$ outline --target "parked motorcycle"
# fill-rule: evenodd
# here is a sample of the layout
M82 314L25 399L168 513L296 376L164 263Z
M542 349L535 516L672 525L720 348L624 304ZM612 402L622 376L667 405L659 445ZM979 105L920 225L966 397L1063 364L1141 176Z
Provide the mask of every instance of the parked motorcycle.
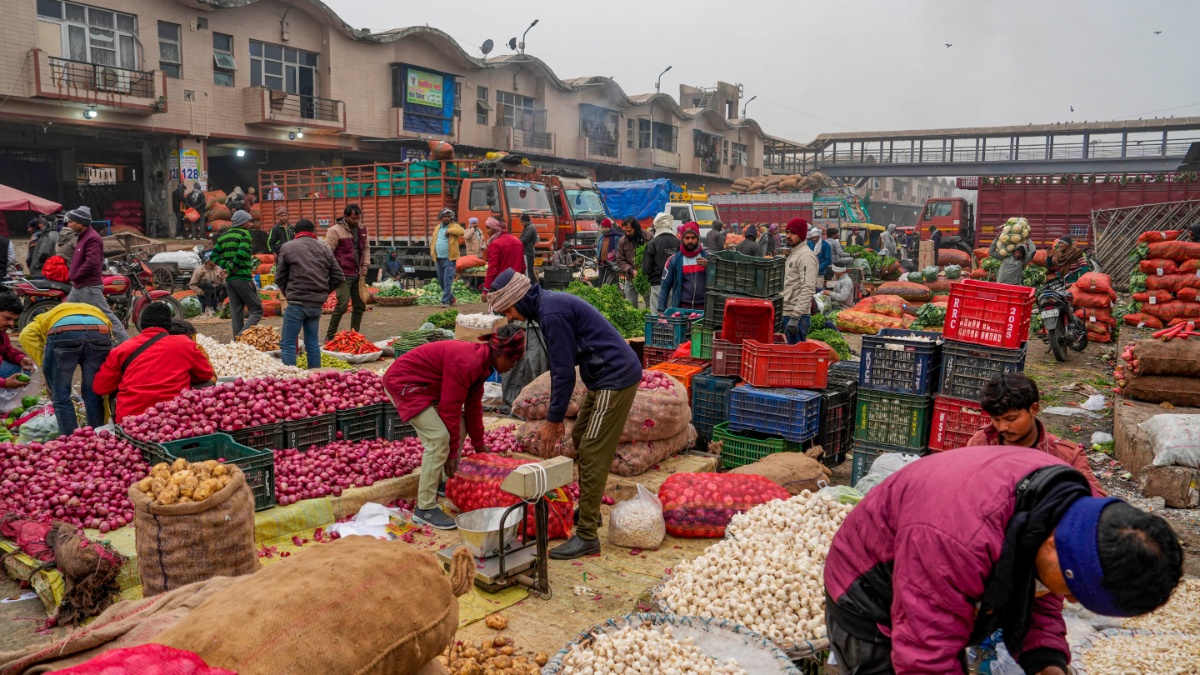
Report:
M183 306L167 291L148 288L153 278L153 271L140 259L133 259L128 262L109 262L110 272L102 276L103 292L114 313L127 325L135 325L140 331L142 310L152 302L160 301L168 304L175 318L185 318ZM71 284L58 282L42 278L29 278L21 276L3 283L22 299L24 307L18 321L18 329L22 329L38 316L64 301L72 289Z
M1056 360L1061 362L1066 360L1067 348L1080 352L1086 349L1088 342L1086 324L1074 314L1071 296L1064 281L1060 279L1052 279L1045 284L1037 298L1037 304L1045 329L1044 340L1048 342Z

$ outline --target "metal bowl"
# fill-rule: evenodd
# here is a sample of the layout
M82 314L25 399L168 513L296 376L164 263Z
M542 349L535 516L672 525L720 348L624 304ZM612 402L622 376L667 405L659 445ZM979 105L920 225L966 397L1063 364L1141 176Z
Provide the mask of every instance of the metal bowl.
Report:
M465 545L470 553L477 558L494 556L511 544L515 538L517 530L521 523L521 509L515 509L509 514L501 536L500 529L500 521L507 507L496 507L470 511L457 516L456 523L461 542Z

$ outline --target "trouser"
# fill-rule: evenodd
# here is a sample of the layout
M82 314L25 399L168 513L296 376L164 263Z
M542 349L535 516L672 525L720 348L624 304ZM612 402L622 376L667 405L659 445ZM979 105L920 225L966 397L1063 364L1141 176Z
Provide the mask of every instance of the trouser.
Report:
M804 315L798 318L784 316L783 321L783 325L784 331L788 344L795 344L806 341L807 334L810 332L811 318L809 315ZM795 334L789 333L788 328L790 323L795 323L799 325L799 332Z
M198 297L203 310L217 311L221 303L227 296L227 292L224 285L215 285L207 280L199 283L202 292Z
M336 305L326 332L326 340L332 340L337 331L341 319L346 312L348 305L352 306L351 317L351 329L360 332L363 315L365 311L365 304L359 295L357 289L359 277L354 277L346 277L344 281L336 290Z
M104 296L102 286L95 285L83 287L74 287L67 297L65 302L77 302L87 304L99 309L104 313L111 323L112 333L118 345L129 339L124 323L114 312Z
M74 407L71 398L73 376L77 367L82 367L81 389L88 425L94 427L102 426L105 421L105 409L102 397L94 392L92 384L100 368L113 348L111 334L92 331L69 331L49 335L46 342L43 360L43 367L60 434L70 435L78 426Z
M175 233L175 238L183 238L186 231L186 225L188 222L183 212L179 212L176 214L177 218Z
M576 449L580 483L579 517L576 533L580 538L591 541L597 539L601 516L600 507L610 468L627 418L638 388L639 383L621 390L589 390L581 407L572 432L572 440Z
M658 305L661 289L661 285L651 285L650 290L648 309L649 309L651 315L658 314Z
M416 506L420 509L427 510L437 508L437 490L445 472L445 466L450 454L450 434L435 407L430 406L408 421L413 427L424 448L420 469ZM466 436L465 423L460 419L460 445Z
M448 305L452 303L454 299L452 288L456 273L456 266L455 261L445 258L438 258L436 261L436 273L438 282L442 290L442 295L441 304Z
M257 288L251 279L228 279L225 284L229 299L232 333L235 338L246 328L257 325L263 317L263 306ZM243 318L243 311L248 308L249 314L248 320Z
M535 256L531 254L525 255L526 274L532 285L538 285L539 282L535 265Z
M285 365L295 366L297 362L297 338L303 329L305 350L308 370L321 367L319 325L322 314L322 307L301 306L290 302L284 311L282 333L280 345L282 361Z
M632 280L626 280L624 279L620 281L620 285L625 297L632 305L635 309L639 308L639 295Z
M838 672L844 675L894 675L895 671L892 662L892 645L891 640L881 635L875 640L863 639L850 634L837 618L839 611L830 597L826 593L826 627L831 649L837 661ZM965 650L959 653L961 673L969 673Z

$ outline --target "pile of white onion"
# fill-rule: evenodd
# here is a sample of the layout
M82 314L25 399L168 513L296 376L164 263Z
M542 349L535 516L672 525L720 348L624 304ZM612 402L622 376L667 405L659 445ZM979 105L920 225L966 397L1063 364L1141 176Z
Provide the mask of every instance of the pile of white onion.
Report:
M278 359L256 349L248 344L241 343L223 344L202 334L198 334L195 339L207 354L217 377L239 377L248 378L270 376L279 377L300 376L305 375L307 371L291 366L286 366Z
M711 546L698 558L678 564L662 589L662 598L672 613L736 621L786 647L825 636L823 567L833 536L852 507L827 496L818 496L804 491L790 499L772 501L735 516L726 530L726 538Z
M745 675L746 671L731 658L721 665L694 644L691 637L674 638L670 625L660 629L648 624L636 627L628 626L609 634L605 633L597 635L591 645L584 648L575 644L563 660L562 675L596 675L613 672L636 673L653 673L667 675L699 674L726 675Z

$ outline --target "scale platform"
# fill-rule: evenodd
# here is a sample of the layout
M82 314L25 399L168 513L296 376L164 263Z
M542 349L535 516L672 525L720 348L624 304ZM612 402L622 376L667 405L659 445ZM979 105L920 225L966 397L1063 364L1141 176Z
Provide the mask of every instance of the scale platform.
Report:
M482 567L477 566L475 572L475 584L487 592L496 593L503 589L518 584L513 577L533 569L536 563L536 544L532 542L528 545L509 551L505 556L505 576L500 575L500 556L479 559ZM459 547L441 549L435 553L445 569L449 571L453 554Z

